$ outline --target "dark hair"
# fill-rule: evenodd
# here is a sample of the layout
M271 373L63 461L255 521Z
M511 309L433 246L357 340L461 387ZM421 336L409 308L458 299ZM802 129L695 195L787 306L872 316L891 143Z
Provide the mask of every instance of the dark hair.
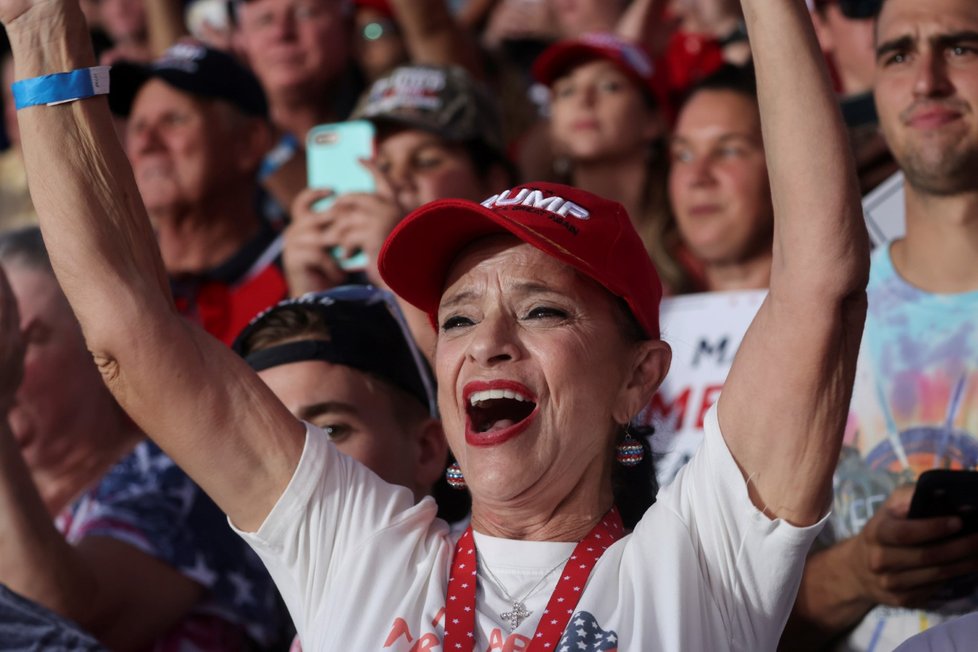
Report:
M299 304L282 307L272 312L263 319L261 325L243 340L241 354L244 358L253 353L267 349L280 344L300 340L330 340L330 327L324 315L318 311Z
M642 460L634 466L626 466L615 462L612 478L614 501L620 513L626 529L633 530L649 508L654 504L658 490L654 461L649 439L654 433L654 427L629 425L627 429L623 428L615 443L620 444L625 438L627 432L643 448L644 454Z
M675 295L695 291L695 283L677 255L681 245L681 238L676 221L670 210L667 186L670 164L666 138L658 138L649 145L648 158L645 181L640 201L641 208L638 214L633 216L635 227L664 285Z
M321 311L311 306L298 303L277 308L262 318L260 325L240 342L240 355L246 358L250 355L279 345L297 341L316 340L328 341L332 339L329 318ZM384 378L369 374L375 381L383 384L396 419L402 423L413 423L428 418L428 408L418 398Z
M881 10L885 0L853 0L848 3L853 10L858 14L857 18L877 18ZM817 13L824 16L827 8L830 4L838 3L838 0L814 0L813 5ZM849 18L845 11L842 14Z
M629 425L621 428L615 442L616 447L629 434L643 447L644 454L641 462L634 466L625 466L614 462L612 477L613 495L626 529L632 530L648 509L655 501L658 487L649 439L654 432L654 427ZM624 337L629 341L639 342L651 339L644 331L625 301L618 297L617 306L620 314L619 319Z
M472 139L461 144L471 162L476 176L482 181L487 181L494 168L501 168L505 174L507 187L519 184L520 177L516 167L509 158L481 139Z
M757 88L756 77L753 65L749 64L742 66L731 64L726 64L693 85L685 96L681 106L686 105L697 93L704 91L726 91L736 93L745 97L757 103Z
M29 226L0 234L0 261L5 262L23 264L33 269L53 274L51 263L39 228L35 226Z

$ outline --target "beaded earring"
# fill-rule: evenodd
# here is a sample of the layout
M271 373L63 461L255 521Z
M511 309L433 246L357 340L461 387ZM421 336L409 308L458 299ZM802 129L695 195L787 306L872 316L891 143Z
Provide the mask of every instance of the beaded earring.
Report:
M446 470L446 478L448 485L457 490L462 490L466 488L466 483L460 467L457 462L453 462Z
M625 432L625 438L616 446L616 459L618 463L624 466L629 467L635 466L643 460L645 452L643 446L633 438L626 425Z

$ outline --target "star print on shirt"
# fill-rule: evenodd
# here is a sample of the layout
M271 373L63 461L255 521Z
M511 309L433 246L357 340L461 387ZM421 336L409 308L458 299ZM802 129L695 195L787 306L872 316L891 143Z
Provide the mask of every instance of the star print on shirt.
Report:
M568 627L565 631L557 647L558 652L617 652L617 639L615 632L602 630L594 616L587 612L578 612L572 619Z

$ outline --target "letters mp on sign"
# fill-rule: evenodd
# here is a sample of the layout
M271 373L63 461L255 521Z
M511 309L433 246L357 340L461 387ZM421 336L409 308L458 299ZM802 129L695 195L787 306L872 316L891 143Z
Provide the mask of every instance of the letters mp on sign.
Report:
M657 479L661 487L671 481L699 447L703 437L703 423L706 412L716 402L734 357L745 333L766 295L766 291L736 291L731 292L703 293L663 299L661 307L662 338L672 346L673 358L669 373L650 403L634 421L639 426L653 425L656 433L650 439L655 459Z

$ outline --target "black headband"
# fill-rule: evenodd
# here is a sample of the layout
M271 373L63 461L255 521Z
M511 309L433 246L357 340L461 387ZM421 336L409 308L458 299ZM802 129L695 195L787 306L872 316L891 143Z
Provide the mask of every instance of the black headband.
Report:
M257 315L239 334L232 347L256 371L290 363L315 360L346 366L377 377L417 398L433 417L436 413L434 384L428 364L414 343L392 294L370 286L346 286L285 301ZM318 313L325 327L321 334L301 330L300 339L285 342L245 354L250 339L280 313L289 310ZM285 334L278 331L279 339Z

